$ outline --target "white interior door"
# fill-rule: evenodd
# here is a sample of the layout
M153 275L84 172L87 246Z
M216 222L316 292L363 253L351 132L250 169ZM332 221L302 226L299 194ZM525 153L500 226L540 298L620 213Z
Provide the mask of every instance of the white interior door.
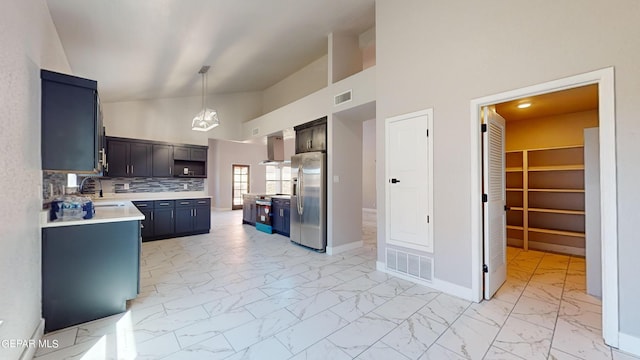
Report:
M492 109L485 107L482 112L487 131L483 133L483 195L486 199L483 209L484 230L483 234L484 252L484 299L490 299L506 279L506 222L505 153L504 147L505 137L505 120Z
M387 179L386 186L387 190L386 209L386 238L387 243L427 252L433 252L433 243L431 227L432 199L432 177L431 172L432 147L428 130L431 123L432 110L419 112L386 119L386 169Z

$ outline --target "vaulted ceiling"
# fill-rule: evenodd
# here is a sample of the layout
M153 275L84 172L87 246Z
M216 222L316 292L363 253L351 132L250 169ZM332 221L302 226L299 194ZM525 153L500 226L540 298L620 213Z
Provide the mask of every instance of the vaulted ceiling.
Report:
M123 0L46 0L73 73L78 76L98 80L102 100L106 102L199 95L201 88L201 79L198 71L202 65L211 65L208 82L209 93L222 93L263 90L327 53L327 35L332 32L358 35L375 25L375 0Z

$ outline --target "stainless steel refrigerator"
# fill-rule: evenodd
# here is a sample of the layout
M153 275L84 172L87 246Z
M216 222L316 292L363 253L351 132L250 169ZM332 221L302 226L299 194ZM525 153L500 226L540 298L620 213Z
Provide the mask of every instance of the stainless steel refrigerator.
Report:
M290 238L293 242L321 251L326 251L326 154L321 152L311 152L294 155L291 159L292 187L290 218Z

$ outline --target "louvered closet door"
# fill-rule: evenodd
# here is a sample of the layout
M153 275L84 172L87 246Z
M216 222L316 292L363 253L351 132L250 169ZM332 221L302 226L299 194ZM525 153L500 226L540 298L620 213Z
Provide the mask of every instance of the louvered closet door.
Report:
M504 149L505 135L505 120L493 110L486 107L483 110L487 130L483 135L483 165L484 186L483 193L487 195L487 200L484 204L484 264L486 268L484 275L484 299L490 299L504 282L506 278L506 214L505 207L506 203L505 186L505 153Z

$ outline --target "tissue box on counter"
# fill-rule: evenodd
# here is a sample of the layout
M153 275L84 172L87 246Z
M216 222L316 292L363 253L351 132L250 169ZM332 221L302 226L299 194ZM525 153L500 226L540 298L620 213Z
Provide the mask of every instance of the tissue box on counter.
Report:
M51 202L50 215L50 221L59 220L71 220L90 219L93 217L94 211L93 204L90 198L79 196L67 196L55 199Z

